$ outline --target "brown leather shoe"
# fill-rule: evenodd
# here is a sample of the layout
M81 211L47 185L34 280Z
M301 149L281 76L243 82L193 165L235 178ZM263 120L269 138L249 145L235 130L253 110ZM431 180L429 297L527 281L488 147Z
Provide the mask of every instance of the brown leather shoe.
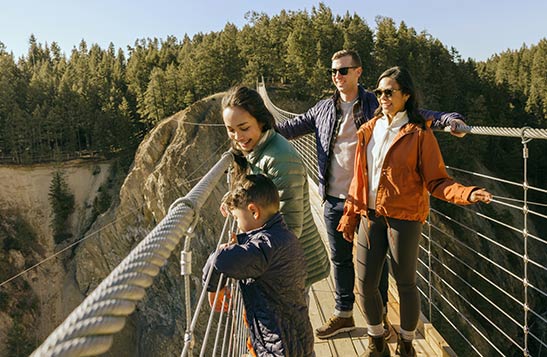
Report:
M364 355L361 356L368 357L385 357L390 356L390 351L385 339L383 336L374 337L369 335L368 338L368 347Z
M321 339L325 339L333 336L339 333L343 332L347 332L351 331L355 329L355 325L353 317L344 317L332 316L324 325L316 329L315 333L317 337Z
M396 352L397 355L404 356L414 357L416 356L416 352L413 346L412 341L408 341L401 338L399 338L398 341Z

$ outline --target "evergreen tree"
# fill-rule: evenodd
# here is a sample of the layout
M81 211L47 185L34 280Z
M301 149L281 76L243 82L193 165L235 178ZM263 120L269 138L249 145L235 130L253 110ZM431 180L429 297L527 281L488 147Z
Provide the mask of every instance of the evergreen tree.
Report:
M373 56L374 46L373 31L368 26L363 19L356 14L351 16L347 12L340 22L344 39L343 49L354 49L359 53L364 71L361 77L361 83L366 87L372 88L375 84L376 78L373 77L375 64Z
M54 172L48 195L52 210L52 219L51 228L53 229L54 239L56 243L60 243L71 237L70 229L68 219L73 212L75 207L75 203L74 194L71 193L63 173L59 170Z
M526 105L527 110L531 112L538 120L538 126L545 127L547 123L547 39L543 39L538 44L532 62L532 74L528 99Z
M312 63L316 63L317 58L316 51L316 41L310 34L310 30L312 23L306 12L299 12L294 15L293 24L293 28L287 40L287 53L285 59L287 77L291 85L291 94L301 99L308 98L309 92L307 89L307 80L313 66L310 63L309 59L314 59Z
M376 80L383 71L388 68L398 64L398 47L399 43L397 35L397 31L394 22L391 18L377 16L376 19L376 24L377 28L375 36L376 37L374 49L374 61L376 65L376 73L373 73L373 77Z
M0 42L0 157L6 158L12 155L13 151L17 149L13 135L12 129L14 122L24 121L20 116L16 115L16 108L18 108L16 86L17 70L12 55L5 52L3 45Z

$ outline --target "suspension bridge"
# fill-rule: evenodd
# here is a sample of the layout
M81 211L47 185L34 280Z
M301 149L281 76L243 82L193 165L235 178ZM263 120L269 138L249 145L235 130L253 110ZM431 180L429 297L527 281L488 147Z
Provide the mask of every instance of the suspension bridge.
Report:
M546 279L547 261L545 232L536 227L546 227L547 211L546 188L529 185L527 168L528 160L542 160L544 157L529 157L529 147L534 141L547 139L547 130L528 128L463 127L458 129L473 135L504 136L512 139L512 145L522 145L522 183L460 168L448 167L452 176L467 176L492 190L495 196L490 209L449 205L433 200L429 219L423 229L418 272L419 288L422 299L422 314L415 346L419 356L437 356L473 355L480 356L540 356L547 352L547 295ZM247 354L246 342L247 332L242 318L243 308L237 284L231 280L232 299L223 302L229 307L220 313L210 312L204 289L195 302L191 298L191 273L201 272L201 267L192 267L192 239L203 205L217 185L224 179L233 159L230 153L224 153L203 178L184 196L173 202L164 218L45 340L31 356L91 356L107 352L112 344L113 336L123 329L127 317L133 312L177 246L182 242L181 268L185 289L184 296L186 332L181 356L243 356ZM317 356L358 356L367 349L365 318L358 304L354 307L357 329L326 340L316 340L315 349ZM292 141L303 157L308 170L313 214L320 231L324 234L321 201L317 193L315 137L309 135ZM314 328L323 324L334 309L334 282L329 278L312 285L310 300L310 317ZM258 89L276 120L286 120L297 115L276 107L270 99L263 83L258 83ZM398 299L394 283L390 282L389 317L396 330L398 326ZM228 216L218 239L218 245L228 240L235 223ZM208 314L207 326L203 334L196 327L205 310ZM389 340L391 352L395 352L396 336ZM497 192L511 192L506 195L496 195ZM326 234L323 238L328 247Z

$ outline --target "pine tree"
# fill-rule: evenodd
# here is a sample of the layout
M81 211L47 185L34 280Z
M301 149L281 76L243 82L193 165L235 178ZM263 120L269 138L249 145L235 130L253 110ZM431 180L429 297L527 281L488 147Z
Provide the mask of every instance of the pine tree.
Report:
M74 193L71 193L63 173L58 169L54 174L51 182L48 196L52 209L52 221L51 226L53 230L55 243L60 243L71 237L70 229L68 220L70 216L74 211L75 205Z

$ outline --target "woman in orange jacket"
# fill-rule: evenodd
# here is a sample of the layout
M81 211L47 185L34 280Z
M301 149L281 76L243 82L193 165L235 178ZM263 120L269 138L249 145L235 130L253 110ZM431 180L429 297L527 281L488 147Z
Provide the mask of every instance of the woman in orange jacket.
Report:
M399 292L401 325L398 352L401 356L416 356L412 343L420 312L420 299L416 284L416 272L421 229L429 211L429 193L438 198L457 204L465 205L480 201L489 203L492 197L490 193L481 188L463 186L448 176L438 144L431 130L417 111L418 105L412 79L406 68L394 67L385 71L379 78L375 92L380 104L375 113L375 118L362 125L358 131L358 146L355 159L354 174L338 229L348 241L353 240L355 229L359 225L357 252L357 274L361 290L360 302L364 309L368 323L369 345L366 356L389 356L389 350L383 337L382 312L382 302L378 288L381 270L389 248L392 258L392 268Z

